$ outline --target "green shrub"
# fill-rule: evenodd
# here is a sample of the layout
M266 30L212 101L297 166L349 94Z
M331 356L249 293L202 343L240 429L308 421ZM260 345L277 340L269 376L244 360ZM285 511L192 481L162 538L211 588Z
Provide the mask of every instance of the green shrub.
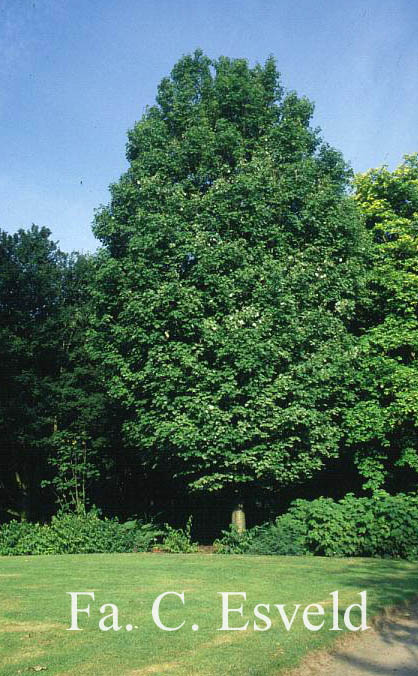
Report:
M48 535L42 525L25 522L19 522L14 520L9 523L3 524L0 528L0 554L5 555L21 555L43 553L43 551L48 545Z
M191 540L191 533L192 517L190 516L184 529L175 529L165 523L166 534L163 540L162 547L163 551L170 553L193 553L198 551L198 545Z
M272 555L300 555L309 554L306 545L306 524L296 519L287 512L274 523L268 523L251 528L240 534L232 524L229 531L222 531L222 537L214 542L214 548L217 553L237 554Z
M248 554L250 550L250 547L255 535L256 529L261 527L249 529L241 533L239 533L235 525L231 524L228 531L222 531L222 537L214 541L214 552L222 554Z
M136 519L121 523L116 519L101 518L96 509L85 514L60 513L52 518L50 524L43 524L12 521L0 527L0 555L60 554L125 552L142 551L148 551L161 537L165 532L153 523L145 523L140 520Z
M223 531L222 536L215 544L215 550L219 553L300 555L304 554L345 557L352 556L403 558L413 560L418 558L418 496L401 494L393 496L381 491L376 493L371 497L357 498L350 493L337 503L330 498L320 498L312 501L302 500L294 501L288 511L277 518L275 522L255 527L240 535L232 526L229 531Z
M309 554L306 544L307 526L305 521L288 512L277 519L275 523L262 526L256 533L250 548L250 553L265 555L269 554L284 555L302 555Z
M336 503L329 499L321 498L310 503L307 522L308 526L307 545L312 553L328 556L358 556L418 559L418 496L401 494L391 496L382 490L368 498L357 498L351 494L346 495L340 502Z

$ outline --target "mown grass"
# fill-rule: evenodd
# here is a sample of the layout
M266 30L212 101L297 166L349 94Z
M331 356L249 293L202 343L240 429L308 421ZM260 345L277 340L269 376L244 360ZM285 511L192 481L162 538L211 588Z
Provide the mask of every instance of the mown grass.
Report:
M302 557L257 557L206 555L110 554L0 558L0 673L4 676L14 676L36 666L47 668L46 674L63 676L68 674L117 676L173 673L177 675L194 674L284 674L310 651L328 646L342 632L331 632L331 591L340 590L340 615L347 606L360 600L357 592L368 590L368 620L384 606L396 604L418 593L417 564L399 561L360 559L333 559ZM291 616L295 602L304 605L321 601L326 611L324 628L314 633L304 628L301 614L297 616L291 630L287 632L277 612L271 609L272 629L254 633L252 608L258 603L287 603ZM239 626L249 619L248 631L221 631L221 601L218 591L243 591L247 594L243 620L236 614L231 614L230 625ZM89 619L84 613L79 616L80 631L65 631L70 625L70 598L67 591L95 591ZM186 606L172 596L161 605L161 618L168 626L175 626L186 620L184 627L176 632L164 632L155 625L151 616L152 603L159 594L169 590L185 593ZM119 607L121 631L99 631L100 605L112 602ZM124 627L129 623L138 627L129 632ZM194 623L199 625L198 632L191 629ZM82 598L79 605L85 608L86 602Z

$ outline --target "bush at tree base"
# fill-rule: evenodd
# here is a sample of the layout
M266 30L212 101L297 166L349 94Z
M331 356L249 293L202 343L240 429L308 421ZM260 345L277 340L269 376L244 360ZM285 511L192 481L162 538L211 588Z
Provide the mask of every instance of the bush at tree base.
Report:
M0 527L0 555L62 554L142 552L149 551L152 547L165 533L161 528L152 522L146 523L137 519L133 519L124 523L120 523L117 518L101 518L97 512L93 510L85 514L61 513L53 517L50 524L46 524L12 521Z
M278 517L274 523L269 523L250 529L240 536L234 528L223 532L223 537L216 542L216 552L221 553L270 555L315 555L345 557L377 557L398 558L414 560L418 559L418 496L411 494L390 495L380 490L371 497L356 497L352 494L348 494L340 501L322 497L315 500L297 500L293 502L288 512Z

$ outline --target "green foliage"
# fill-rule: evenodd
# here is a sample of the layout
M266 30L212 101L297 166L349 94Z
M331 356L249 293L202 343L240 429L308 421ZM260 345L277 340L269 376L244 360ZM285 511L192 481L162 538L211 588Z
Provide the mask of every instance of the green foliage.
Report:
M291 512L284 514L268 527L264 527L252 548L253 552L259 554L298 555L308 555L310 552L306 545L307 526L306 522L301 518L295 518Z
M91 443L86 434L74 434L69 431L57 432L53 435L53 452L50 458L50 465L56 469L56 475L50 480L42 481L43 486L52 486L56 493L58 503L61 509L74 509L76 513L85 511L87 504L87 491L89 483L98 478L100 474L94 453L91 448Z
M418 155L405 156L404 163L392 172L386 167L371 170L355 177L356 199L364 216L366 226L374 240L373 256L364 297L359 299L357 325L359 336L357 348L357 367L353 380L355 402L345 415L348 442L355 452L356 462L368 488L404 486L407 490L416 490L418 473L418 369L416 357L418 342Z
M248 529L242 533L238 532L235 526L231 525L229 531L222 531L222 537L215 541L214 548L217 553L234 554L277 555L308 555L309 551L306 545L307 524L296 518L290 512L277 519L275 523L268 523Z
M193 543L191 538L192 516L190 516L184 529L176 529L165 523L165 528L166 534L162 543L162 550L169 553L193 553L198 551L198 547L197 543Z
M2 366L0 373L0 443L2 450L0 457L0 509L16 516L28 517L41 477L46 469L47 439L51 433L54 413L52 403L52 384L58 373L61 350L59 324L60 312L63 302L63 283L66 257L50 239L49 229L33 226L29 231L20 230L12 236L0 230L0 359Z
M57 490L59 506L72 505L78 509L81 503L85 506L88 501L88 480L97 479L105 463L98 460L98 451L103 449L103 393L99 390L97 377L85 349L85 333L91 312L89 308L92 261L89 256L65 255L50 238L50 230L34 226L28 231L21 230L12 236L0 231L0 355L2 366L0 377L0 444L5 451L0 457L0 511L23 518L39 517L40 485L51 485ZM74 457L74 440L80 451L78 459ZM82 479L80 473L81 461L84 466Z
M215 540L213 544L215 553L226 554L246 554L249 552L250 546L253 540L256 529L262 527L257 527L252 529L248 529L242 532L239 532L234 524L231 524L228 531L223 530L221 538Z
M92 310L91 300L94 259L74 254L68 259L64 277L64 302L61 308L59 330L63 346L60 358L60 368L53 387L54 421L52 433L48 440L48 457L49 469L42 482L42 486L52 489L59 508L84 512L92 500L91 491L102 475L108 472L112 463L109 457L110 438L112 434L109 422L111 416L106 408L105 396L97 372L87 354L85 343Z
M43 524L13 521L0 526L0 555L63 554L98 553L149 551L152 547L163 534L163 530L151 522L146 523L139 520L133 520L121 523L116 519L99 518L97 511L93 510L85 514L61 513L53 517L50 524Z
M275 523L255 527L240 535L232 526L216 544L216 552L221 553L248 554L279 554L294 555L311 554L325 556L352 557L382 557L418 560L418 496L405 494L391 495L381 491L368 498L357 498L350 493L337 503L330 498L321 498L312 501L302 500L294 501L288 511L276 519Z
M128 134L128 170L111 188L110 204L97 212L94 228L104 247L95 257L62 253L43 227L0 236L0 515L36 521L55 497L59 508L77 512L80 522L78 546L87 547L89 527L96 532L91 546L101 548L101 531L117 542L122 525L82 520L90 504L110 503L104 479L114 492L111 504L134 504L139 493L147 506L154 503L153 485L171 481L175 491L225 491L234 496L275 495L273 491L306 482L340 458L355 482L359 471L365 491L416 492L418 471L418 224L418 155L406 156L402 165L392 172L385 166L354 177L355 196L347 196L350 173L340 153L326 145L311 124L313 104L283 89L273 58L251 68L245 59L209 59L199 50L181 59L159 86L156 101ZM397 556L380 531L358 544L351 530L344 529L346 510L366 533L376 497L367 512L367 502L300 502L274 524L255 528L240 537L234 530L224 535L219 546L234 551L297 553L324 551L388 553ZM53 528L67 542L63 515L48 526L6 526L27 551L56 546L49 539ZM166 529L167 548L189 547L191 530ZM308 509L313 526L306 535L307 514ZM148 539L141 525L139 546ZM322 518L327 525L321 542Z
M337 503L324 498L311 502L307 519L308 527L307 545L313 553L329 556L371 556L413 559L418 558L418 496L400 494L392 496L381 490L369 498L356 498L350 494Z
M108 395L121 412L124 443L137 451L137 462L148 470L166 471L193 490L215 491L248 485L262 487L293 484L319 472L329 458L338 456L341 431L341 410L345 405L353 358L353 339L347 331L363 276L363 232L352 201L344 195L349 173L339 153L325 145L310 124L313 104L293 93L284 94L273 59L251 68L245 60L221 58L212 62L199 51L180 60L160 86L156 102L130 132L126 155L131 165L118 183L111 186L111 203L97 214L94 230L104 245L98 259L95 289L96 318L89 336L89 352L99 366Z

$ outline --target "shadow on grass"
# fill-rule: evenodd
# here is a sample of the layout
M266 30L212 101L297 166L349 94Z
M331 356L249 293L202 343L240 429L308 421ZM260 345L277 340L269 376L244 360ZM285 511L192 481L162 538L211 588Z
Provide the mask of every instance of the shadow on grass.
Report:
M416 676L418 672L418 606L414 605L410 612L401 614L398 618L384 619L377 628L377 636L370 637L366 645L361 642L355 643L350 651L337 652L334 659L338 664L338 673L369 675L378 675L382 676L395 673L399 676Z
M418 597L418 565L400 561L374 559L372 569L370 565L371 560L352 560L347 560L347 565L340 574L343 578L343 587L351 586L365 590L370 590L370 596L369 601L371 610L374 614L384 607L401 604L406 600Z
M341 566L342 559L335 559L335 569L328 565L323 574L329 574L332 579L336 589L346 589L352 587L358 590L366 590L368 594L368 606L374 615L385 607L399 605L407 600L418 599L418 562L414 563L397 560L385 559L351 559L344 560L344 567ZM312 572L312 565L319 558L313 557L306 566L299 567L298 571L303 573L305 567L307 576ZM330 563L333 559L323 559ZM337 582L341 578L341 585Z
M405 605L394 614L377 616L374 623L376 634L367 637L367 631L359 640L354 642L348 650L337 650L333 658L335 663L334 672L342 675L383 676L395 673L399 676L418 676L418 604L414 601L409 608ZM345 570L341 572L342 584L345 588L352 586L357 589L368 590L368 619L389 606L399 606L418 597L418 566L396 561L396 570L391 560L374 560L372 572L367 562L348 560Z

